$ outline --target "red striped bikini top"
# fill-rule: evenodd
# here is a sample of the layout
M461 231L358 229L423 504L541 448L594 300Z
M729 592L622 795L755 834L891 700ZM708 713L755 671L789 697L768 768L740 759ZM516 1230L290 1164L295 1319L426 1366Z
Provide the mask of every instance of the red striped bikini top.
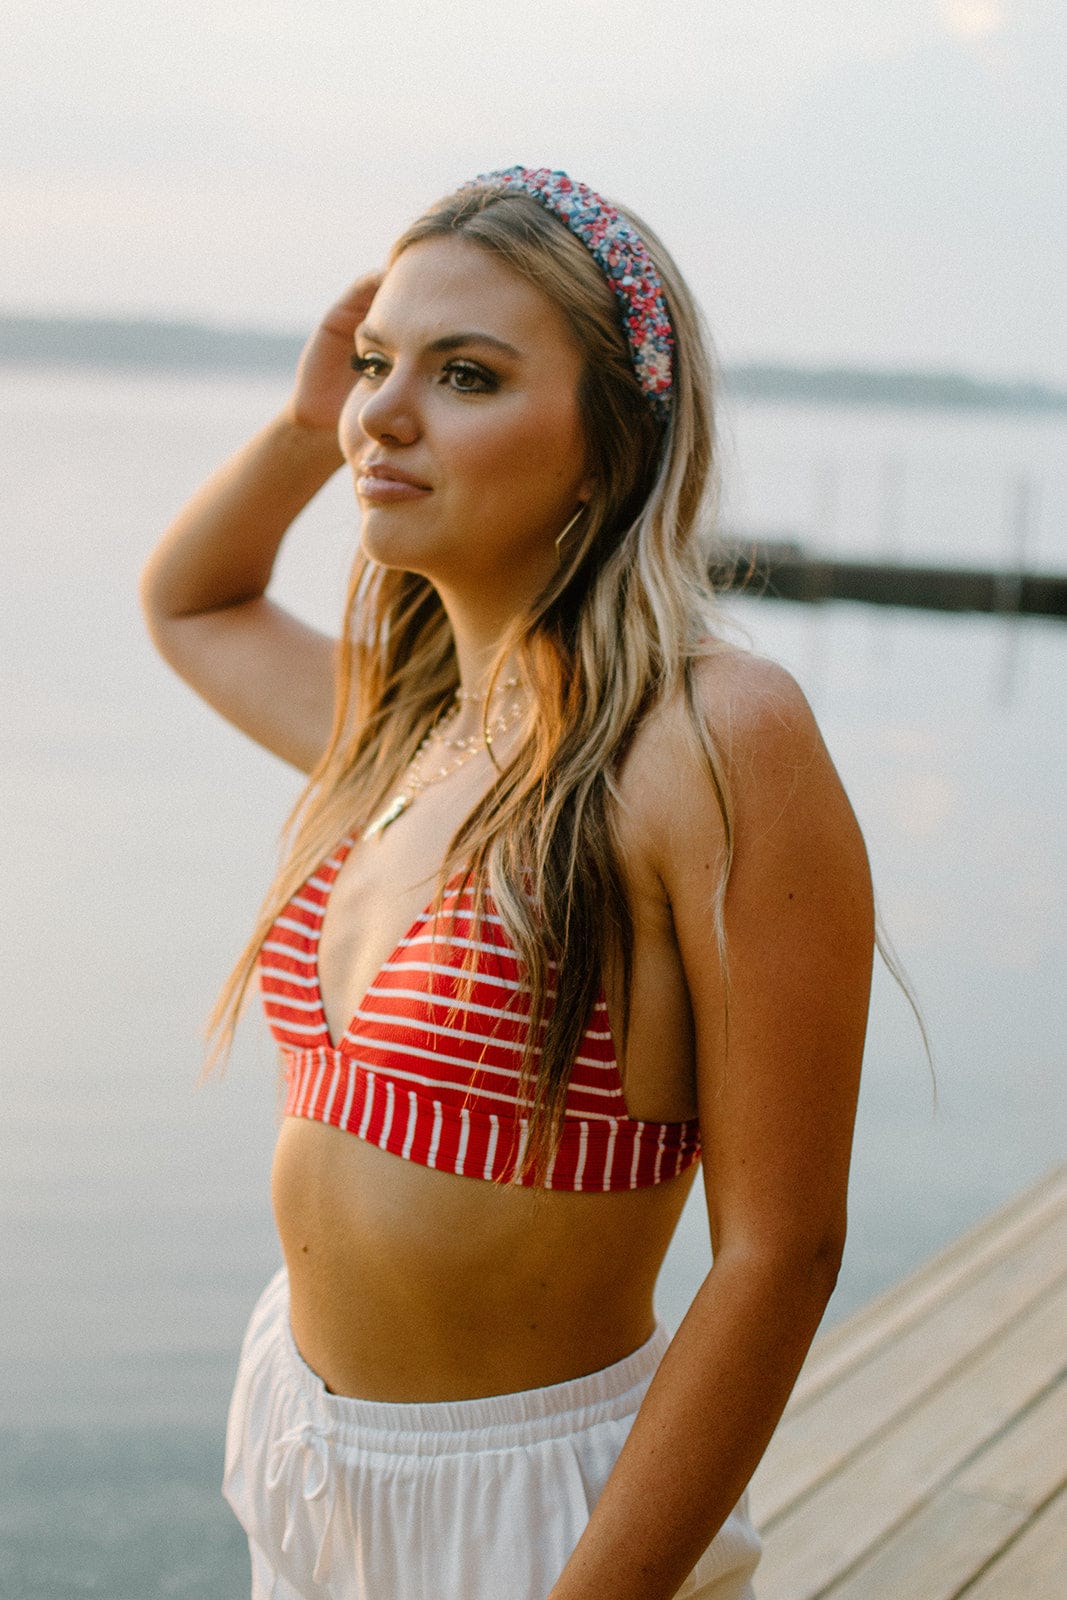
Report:
M529 1172L520 1177L528 1124L517 1091L521 1056L526 1037L529 992L519 980L517 958L489 901L475 923L472 888L460 874L448 883L439 909L421 912L381 968L336 1046L330 1037L319 986L317 945L331 887L354 841L349 837L306 882L275 921L260 951L260 981L267 1018L283 1055L286 1080L285 1114L328 1123L407 1160L454 1174L527 1185L536 1181ZM577 1191L635 1189L673 1178L700 1158L698 1122L657 1123L629 1118L602 991L578 1048L567 1090L560 1145L543 1182L549 1189ZM462 965L465 953L474 952L474 969Z

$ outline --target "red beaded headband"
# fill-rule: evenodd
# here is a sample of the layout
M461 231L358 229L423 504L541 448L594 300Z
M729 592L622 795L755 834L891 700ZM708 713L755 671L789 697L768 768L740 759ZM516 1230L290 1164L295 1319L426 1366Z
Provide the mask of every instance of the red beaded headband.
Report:
M505 186L531 196L562 221L590 252L606 276L621 306L625 331L638 381L662 421L668 417L672 399L674 337L661 280L646 245L638 232L601 195L561 171L516 167L480 175L465 187Z

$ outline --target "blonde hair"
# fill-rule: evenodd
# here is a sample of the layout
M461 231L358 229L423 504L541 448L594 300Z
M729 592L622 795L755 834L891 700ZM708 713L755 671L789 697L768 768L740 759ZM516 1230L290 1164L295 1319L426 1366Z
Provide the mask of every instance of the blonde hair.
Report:
M637 382L612 289L583 244L533 199L502 188L482 187L452 194L425 213L395 243L389 262L424 240L458 237L489 251L550 298L566 318L584 356L578 399L595 488L553 579L501 640L493 676L514 659L534 699L532 728L521 747L453 837L441 869L439 889L460 869L475 888L476 913L488 891L516 952L531 1000L519 1093L531 1103L524 1169L543 1177L559 1134L571 1067L609 959L618 959L626 1002L621 1027L626 1038L634 940L614 829L618 767L649 709L669 696L684 695L692 736L713 782L726 834L726 861L713 913L723 949L722 901L732 848L731 812L720 760L693 698L693 665L712 648L708 622L713 605L704 532L716 490L711 364L698 310L677 268L654 234L629 212L622 212L642 234L661 278L675 336L674 387L669 421L661 425ZM283 907L346 832L362 829L381 809L428 729L453 697L459 679L450 626L437 593L426 577L380 566L361 553L351 574L339 647L334 723L329 743L287 825L289 850L208 1025L217 1032L216 1055L227 1051L266 933Z

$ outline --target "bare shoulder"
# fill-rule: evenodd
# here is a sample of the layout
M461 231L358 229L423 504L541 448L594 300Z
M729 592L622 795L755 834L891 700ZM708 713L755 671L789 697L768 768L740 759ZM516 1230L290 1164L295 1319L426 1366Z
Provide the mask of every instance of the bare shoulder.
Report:
M768 738L777 741L817 736L816 722L802 689L787 670L770 659L724 644L697 659L691 675L691 694L680 691L660 702L643 722L633 747L636 760L658 762L667 756L684 761L693 750L692 732L695 717L702 723L719 746L724 760L743 762L752 744Z
M744 767L755 753L769 743L782 751L819 737L813 713L799 684L785 668L766 658L735 648L723 647L701 658L693 673L693 709L720 746L723 758L732 766Z
M832 795L844 802L844 792L807 697L791 674L775 662L732 649L703 659L694 675L692 714L706 731L721 760L738 830L738 846L754 829L760 834L795 808L826 803Z
M694 849L716 857L720 866L730 832L734 850L751 845L792 807L823 803L830 792L842 802L845 796L805 695L789 671L767 659L727 645L711 650L694 665L688 694L681 691L657 705L640 729L623 770L623 803L640 817L645 845L656 853L664 876L669 876L673 856L692 863Z
M727 650L700 662L694 678L690 705L675 713L680 728L671 734L677 763L684 768L691 800L659 834L662 846L658 865L683 943L694 949L701 938L713 881L726 882L724 920L731 947L749 964L777 970L783 989L793 982L809 991L821 974L836 972L847 991L865 996L873 941L873 900L867 852L858 822L805 695L791 675L773 662ZM712 761L691 732L695 721L707 732Z

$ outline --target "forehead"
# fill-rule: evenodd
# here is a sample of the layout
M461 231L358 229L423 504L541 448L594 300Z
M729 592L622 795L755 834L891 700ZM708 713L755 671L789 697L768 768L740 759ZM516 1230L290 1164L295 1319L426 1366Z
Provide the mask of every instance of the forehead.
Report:
M427 344L460 331L487 333L516 347L522 355L532 357L551 348L557 356L567 351L576 362L580 358L577 343L561 311L540 288L526 280L486 248L459 238L426 239L409 247L390 266L368 312L366 322L389 340Z

